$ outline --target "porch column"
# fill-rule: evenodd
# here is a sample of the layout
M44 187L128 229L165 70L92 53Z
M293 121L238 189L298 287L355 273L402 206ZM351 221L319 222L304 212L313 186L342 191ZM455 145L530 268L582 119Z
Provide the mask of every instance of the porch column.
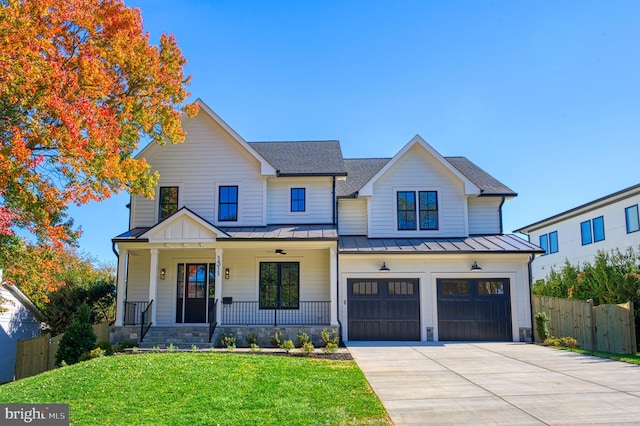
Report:
M216 322L219 326L221 323L221 316L222 282L224 270L223 269L223 248L215 248L216 266L215 280L214 289L215 297L218 301L216 308Z
M115 326L123 326L124 322L124 314L125 308L124 304L125 288L126 275L127 271L127 267L128 249L121 249L118 259L117 287L116 300L116 315Z
M330 265L329 269L330 279L330 321L331 326L338 326L337 314L338 302L337 294L338 286L338 282L337 275L338 271L337 266L337 252L335 247L330 247Z
M150 251L151 258L150 261L150 272L149 295L149 302L153 301L151 315L151 324L154 325L156 324L157 300L158 271L159 249L153 249L153 247Z

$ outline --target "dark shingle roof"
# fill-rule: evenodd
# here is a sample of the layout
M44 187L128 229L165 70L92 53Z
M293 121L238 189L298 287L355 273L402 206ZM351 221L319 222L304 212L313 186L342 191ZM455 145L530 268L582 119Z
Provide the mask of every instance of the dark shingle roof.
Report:
M344 161L348 174L346 181L340 181L337 185L337 195L340 197L348 197L353 196L391 160L387 158L381 158L379 159L345 159ZM517 194L508 187L497 180L465 157L444 157L450 164L474 184L479 187L483 195L503 195L516 196Z
M253 148L275 168L280 176L299 176L303 175L322 176L346 176L346 171L339 142L332 139L332 141L272 142L249 142L249 145Z

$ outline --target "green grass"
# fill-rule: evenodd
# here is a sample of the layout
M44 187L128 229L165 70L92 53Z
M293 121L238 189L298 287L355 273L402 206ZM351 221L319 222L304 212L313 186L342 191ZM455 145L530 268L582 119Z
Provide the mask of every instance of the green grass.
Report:
M143 424L198 425L286 424L303 425L378 425L391 424L384 409L354 361L332 361L295 357L222 353L152 353L146 354L104 357L66 367L0 386L0 403L69 403L71 424L139 425Z
M632 355L633 354L623 354L606 352L594 351L587 350L562 347L555 347L554 345L553 349L558 349L565 350L581 354L589 355L604 358L635 364L640 365L640 357L637 353Z

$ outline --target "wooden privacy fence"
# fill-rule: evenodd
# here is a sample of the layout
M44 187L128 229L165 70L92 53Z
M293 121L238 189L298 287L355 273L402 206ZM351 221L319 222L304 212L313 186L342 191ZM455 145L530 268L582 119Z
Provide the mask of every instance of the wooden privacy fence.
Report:
M31 339L18 341L16 352L15 377L16 380L38 374L55 368L55 358L61 341L64 334L60 334L52 338L48 333L47 335ZM108 341L108 324L106 323L95 324L92 326L97 337L97 342L104 341Z
M636 338L633 303L629 302L622 304L608 304L593 306L593 301L576 300L532 295L532 304L534 313L545 312L550 319L549 326L550 334L557 337L573 337L579 342L582 349L618 353L636 353ZM541 340L536 331L536 342Z

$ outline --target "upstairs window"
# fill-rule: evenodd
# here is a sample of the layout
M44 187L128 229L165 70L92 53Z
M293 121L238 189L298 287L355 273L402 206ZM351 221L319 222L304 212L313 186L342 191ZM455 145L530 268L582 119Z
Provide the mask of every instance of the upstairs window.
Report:
M597 242L605 240L604 220L603 216L602 216L589 220L581 222L581 235L582 245L587 245L593 242Z
M545 251L544 255L550 254L558 252L558 235L556 230L547 234L540 235L540 247L544 249Z
M220 186L219 189L218 217L218 221L222 222L225 221L238 221L238 186Z
M305 199L306 192L305 188L291 188L291 212L305 212L306 208L306 204Z
M626 225L626 229L627 233L635 232L640 230L640 223L639 218L638 205L636 205L625 208Z
M173 186L169 187L160 187L159 192L159 221L163 220L175 213L178 209L178 195L179 191L177 186Z
M417 192L418 200L416 204L416 191L397 191L397 222L398 230L416 230L418 226L418 218L419 220L419 230L438 230L438 212L437 191L421 191Z

